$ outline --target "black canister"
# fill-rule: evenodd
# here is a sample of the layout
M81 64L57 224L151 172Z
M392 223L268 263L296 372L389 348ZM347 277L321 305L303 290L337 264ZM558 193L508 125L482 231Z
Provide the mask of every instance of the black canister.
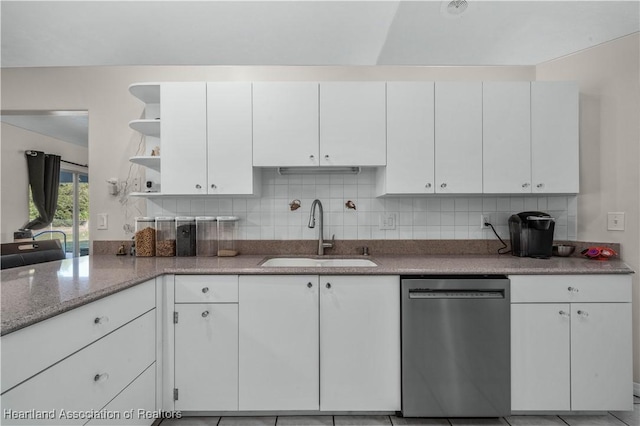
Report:
M176 256L196 256L196 223L194 217L176 217Z

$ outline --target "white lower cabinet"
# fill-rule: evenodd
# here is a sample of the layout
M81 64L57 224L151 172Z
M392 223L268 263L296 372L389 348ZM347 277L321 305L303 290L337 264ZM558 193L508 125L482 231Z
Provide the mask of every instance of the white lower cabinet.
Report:
M239 406L240 411L261 410L319 410L319 387L318 364L319 356L318 325L318 276L240 276L239 283Z
M3 394L1 398L3 417L2 424L9 425L17 424L26 425L66 425L83 424L87 422L87 412L101 409L142 372L155 362L155 327L156 323L155 310L151 310L137 319L45 370L34 377ZM43 419L16 419L6 411L27 413L33 410L40 413L49 413L51 418ZM154 394L155 405L155 384L145 391ZM152 418L146 424L154 423Z
M150 425L159 414L156 408L155 401L155 393L152 391L155 387L156 373L156 362L150 366L139 376L101 410L98 416L85 424L93 426L99 425L110 426L120 425L125 426Z
M176 304L177 323L175 325L175 387L178 391L174 409L184 411L232 411L238 409L238 305L233 303L222 304Z
M400 409L400 346L399 277L395 276L241 276L239 282L239 358L239 410L393 411Z
M400 329L400 301L399 280L398 276L320 276L320 409L326 411L397 411L401 410Z
M627 410L633 409L631 309L631 277L627 275L567 275L563 276L510 276L512 289L511 331L512 411L596 411Z

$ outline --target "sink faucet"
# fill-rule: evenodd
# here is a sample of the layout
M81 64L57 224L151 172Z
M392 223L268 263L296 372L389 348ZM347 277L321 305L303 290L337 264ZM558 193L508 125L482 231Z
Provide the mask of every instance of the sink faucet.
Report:
M324 255L324 248L333 248L335 239L335 235L332 236L332 243L325 243L323 237L323 207L321 202L319 199L315 199L312 204L310 214L308 228L315 228L315 213L316 205L318 206L319 212L318 252L318 255Z

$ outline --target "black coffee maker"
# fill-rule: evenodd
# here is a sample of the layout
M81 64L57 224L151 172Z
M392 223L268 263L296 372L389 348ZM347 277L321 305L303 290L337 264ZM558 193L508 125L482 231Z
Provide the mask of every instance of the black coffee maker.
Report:
M554 218L544 212L529 211L512 215L508 220L509 225L512 255L522 257L545 258L550 258L552 254L553 238L555 223Z

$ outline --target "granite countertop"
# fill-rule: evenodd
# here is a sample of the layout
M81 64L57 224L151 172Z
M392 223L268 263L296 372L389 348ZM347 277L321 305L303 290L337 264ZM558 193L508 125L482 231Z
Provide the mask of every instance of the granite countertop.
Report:
M179 257L163 258L137 258L128 256L94 255L78 258L44 263L5 270L1 271L1 319L0 334L4 335L164 274L329 274L376 275L465 274L626 274L634 272L620 260L596 261L578 257L538 259L493 255L385 255L366 257L377 263L378 267L260 267L267 255L244 255L226 258Z

